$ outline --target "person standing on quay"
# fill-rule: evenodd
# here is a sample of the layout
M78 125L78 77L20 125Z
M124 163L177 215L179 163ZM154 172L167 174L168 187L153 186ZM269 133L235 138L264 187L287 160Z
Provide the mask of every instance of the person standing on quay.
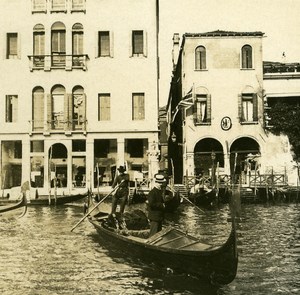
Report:
M112 200L111 215L115 216L118 203L119 201L120 205L120 208L121 220L123 219L123 215L125 208L126 202L128 201L129 189L129 176L126 172L125 174L125 170L124 166L120 166L117 170L119 171L119 174L115 179L112 185L112 188L115 188L118 184L119 186L116 192L113 196Z
M150 221L150 237L162 230L162 225L164 218L164 211L165 207L163 195L163 187L166 181L165 177L161 174L157 174L156 176L155 174L155 184L151 191L149 193L147 197L148 207L148 218Z

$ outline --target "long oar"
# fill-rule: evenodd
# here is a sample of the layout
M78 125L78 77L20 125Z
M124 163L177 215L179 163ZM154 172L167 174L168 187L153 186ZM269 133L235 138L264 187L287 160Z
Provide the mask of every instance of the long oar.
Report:
M71 232L79 225L82 221L96 209L105 199L109 196L121 185L124 180L123 180L115 187L114 187L112 191L108 194L93 207L90 211L85 214L83 218L78 221L80 222L77 222L75 226L72 227Z
M183 198L196 208L203 213L205 213L205 211L201 209L195 204L192 202L186 197L182 195Z

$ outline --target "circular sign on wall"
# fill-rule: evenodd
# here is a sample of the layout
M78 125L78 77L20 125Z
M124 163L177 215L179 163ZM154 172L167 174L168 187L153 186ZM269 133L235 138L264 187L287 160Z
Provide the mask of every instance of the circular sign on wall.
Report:
M229 130L232 126L231 118L227 116L225 117L223 117L221 121L221 126L222 130L226 130L225 131Z

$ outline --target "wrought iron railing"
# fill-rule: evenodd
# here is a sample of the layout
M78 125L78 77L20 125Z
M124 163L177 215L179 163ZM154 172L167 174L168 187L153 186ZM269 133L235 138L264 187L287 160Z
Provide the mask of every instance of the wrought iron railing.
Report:
M49 132L54 131L52 132L59 131L86 131L87 127L87 120L85 119L76 119L74 120L53 120L49 121L39 120L31 120L30 122L31 126L30 128L31 132Z
M30 55L28 56L30 63L30 69L31 71L36 70L40 70L63 69L69 69L67 70L76 69L81 69L85 70L87 69L87 65L88 55L86 54L73 55L61 54L55 54L51 55Z

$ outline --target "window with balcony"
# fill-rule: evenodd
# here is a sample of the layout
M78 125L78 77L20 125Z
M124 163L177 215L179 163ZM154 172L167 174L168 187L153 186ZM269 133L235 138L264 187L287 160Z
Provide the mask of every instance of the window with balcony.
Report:
M194 123L197 124L207 124L211 122L211 96L206 94L196 94L196 97L194 107Z
M7 45L6 58L9 59L15 59L19 58L18 53L18 33L7 33Z
M258 120L258 112L257 95L252 93L244 93L240 95L239 96L239 114L240 122L243 123L250 123L257 122Z
M32 11L35 12L46 12L47 10L47 4L46 0L32 0Z
M106 31L99 31L98 34L98 57L112 57L113 55L112 36L112 32Z
M252 60L253 56L252 55L252 47L250 45L246 45L242 47L242 69L252 69L253 65Z
M52 26L51 31L51 51L52 63L52 67L64 67L66 62L66 31L65 26L62 22L57 22Z
M110 99L110 94L106 93L101 93L103 94L99 94L98 99L99 108L98 119L100 121L109 121L110 119L110 111L111 113L110 107L110 103L111 97Z
M85 0L72 0L72 11L84 11L85 9Z
M66 10L66 0L51 0L51 10L55 12L65 12Z
M51 95L48 96L47 101L47 116L48 116L47 120L49 125L48 125L50 130L64 130L65 128L65 123L67 122L68 118L68 107L69 109L68 96L66 95L65 88L61 85L57 85L52 88Z
M85 129L86 117L86 97L84 91L84 90L81 86L77 86L75 87L74 87L72 96L73 98L73 110L72 115L73 129L76 130L81 129Z
M44 89L41 87L37 87L33 90L32 97L32 108L33 131L43 130L44 128Z
M6 122L17 122L18 120L18 95L6 95Z
M33 67L38 68L42 68L44 67L45 57L45 30L43 25L42 24L38 24L34 27L33 32Z
M134 30L133 32L132 30L131 56L147 56L146 36L146 35L145 31L141 30Z
M83 53L83 36L84 36L83 32L83 28L82 24L78 23L77 23L73 25L72 30L72 66L75 67L83 67L84 65L84 59L85 57Z
M197 70L201 70L206 69L206 48L203 46L198 46L195 51L195 69Z
M132 96L132 120L144 120L145 118L145 97L144 93L133 93Z

